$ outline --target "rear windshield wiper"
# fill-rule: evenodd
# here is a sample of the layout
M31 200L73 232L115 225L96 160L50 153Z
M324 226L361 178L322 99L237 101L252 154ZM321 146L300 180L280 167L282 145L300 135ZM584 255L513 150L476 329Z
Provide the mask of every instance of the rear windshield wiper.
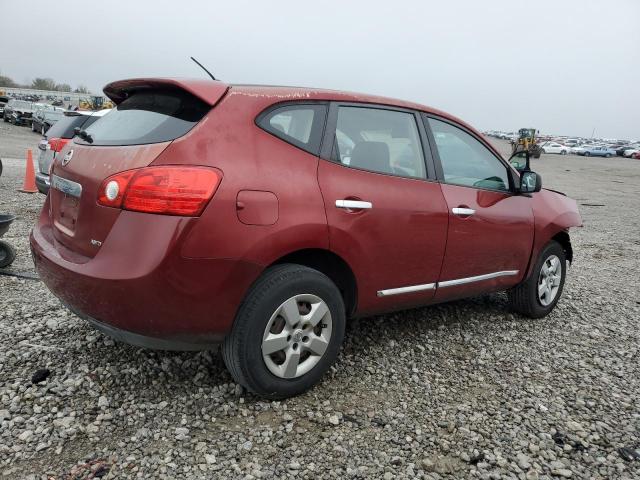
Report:
M79 136L82 139L88 142L89 143L93 143L93 139L91 135L84 130L83 130L77 126L74 130L75 135Z

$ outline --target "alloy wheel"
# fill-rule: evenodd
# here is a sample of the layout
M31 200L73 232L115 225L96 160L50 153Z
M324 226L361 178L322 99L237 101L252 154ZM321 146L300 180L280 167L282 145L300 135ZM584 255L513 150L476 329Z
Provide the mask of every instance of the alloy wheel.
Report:
M560 259L555 255L550 255L543 263L539 276L537 286L538 298L541 304L546 307L554 301L557 295L561 283L562 273L562 267Z
M328 306L322 299L315 295L309 294L300 294L292 297L281 304L271 316L264 331L261 349L265 364L271 373L280 378L290 379L299 377L310 371L322 358L330 343L332 330L332 317Z

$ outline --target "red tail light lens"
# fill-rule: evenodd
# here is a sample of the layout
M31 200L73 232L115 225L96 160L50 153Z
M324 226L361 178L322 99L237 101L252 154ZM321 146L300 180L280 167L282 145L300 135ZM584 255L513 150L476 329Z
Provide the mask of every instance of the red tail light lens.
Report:
M69 141L71 139L59 138L52 138L48 140L50 147L53 151L57 153L60 152Z
M160 166L127 171L112 176L104 180L99 190L98 203L102 205L134 211L160 214L186 216L196 216L200 215L218 187L221 180L221 174L212 168L202 167Z

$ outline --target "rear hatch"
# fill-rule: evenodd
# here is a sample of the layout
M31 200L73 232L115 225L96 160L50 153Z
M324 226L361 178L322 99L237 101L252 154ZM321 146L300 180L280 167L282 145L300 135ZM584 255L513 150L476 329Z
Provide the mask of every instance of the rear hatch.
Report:
M53 226L53 234L59 245L59 252L69 260L82 263L95 256L122 210L98 204L98 196L104 193L104 180L117 173L148 166L162 153L173 140L184 135L192 129L224 95L228 87L220 82L185 81L148 79L140 79L117 82L107 85L103 91L118 105L115 109L84 130L57 155L52 170L49 198L51 222Z

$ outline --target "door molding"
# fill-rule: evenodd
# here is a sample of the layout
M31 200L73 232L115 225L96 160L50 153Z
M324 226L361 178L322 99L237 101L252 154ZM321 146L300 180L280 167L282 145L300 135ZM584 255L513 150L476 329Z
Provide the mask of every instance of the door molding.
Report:
M505 276L514 276L519 274L519 270L506 270L470 277L456 279L426 284L408 286L404 287L381 290L377 291L377 297L383 297L416 292L420 291L431 290L443 287L448 287L488 280Z

